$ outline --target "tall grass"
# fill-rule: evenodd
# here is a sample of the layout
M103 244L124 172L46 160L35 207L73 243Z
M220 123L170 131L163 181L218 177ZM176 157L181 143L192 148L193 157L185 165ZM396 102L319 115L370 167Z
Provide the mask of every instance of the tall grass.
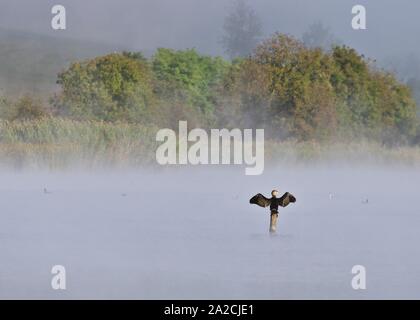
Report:
M0 166L12 166L18 168L45 168L58 169L79 166L91 168L100 167L125 167L155 164L155 151L158 145L155 138L158 128L152 125L148 126L124 123L110 123L98 121L77 121L60 118L46 118L38 120L18 121L0 121ZM352 142L323 143L290 141L265 141L265 154L266 164L287 163L346 162L351 164L368 162L373 164L398 163L420 166L420 147L401 147L387 148L378 143L364 140Z
M61 168L77 164L85 166L100 166L107 165L118 166L147 164L154 160L154 151L156 147L155 136L157 127L123 123L109 123L98 121L77 121L59 118L45 118L45 119L25 121L0 121L0 163L20 167L44 167Z

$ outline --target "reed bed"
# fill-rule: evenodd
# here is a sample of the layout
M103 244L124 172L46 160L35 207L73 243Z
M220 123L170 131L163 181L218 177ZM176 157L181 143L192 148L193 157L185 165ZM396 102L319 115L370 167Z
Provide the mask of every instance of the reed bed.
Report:
M145 165L155 160L154 151L156 147L155 138L157 127L123 123L108 123L100 121L80 121L58 118L48 118L39 120L21 121L0 121L0 164L17 167L38 167L61 168L77 165L93 167L100 166L122 166Z
M17 121L0 121L0 166L4 167L25 168L39 168L62 169L78 166L90 168L103 167L135 167L156 165L155 152L158 145L155 138L158 127L151 125L147 126L138 124L120 123L111 123L99 121L78 121L61 118L45 118L37 120ZM403 146L390 148L373 141L362 140L330 143L289 141L265 141L265 157L266 165L283 163L298 164L341 162L352 164L360 163L385 164L399 164L420 166L420 146Z

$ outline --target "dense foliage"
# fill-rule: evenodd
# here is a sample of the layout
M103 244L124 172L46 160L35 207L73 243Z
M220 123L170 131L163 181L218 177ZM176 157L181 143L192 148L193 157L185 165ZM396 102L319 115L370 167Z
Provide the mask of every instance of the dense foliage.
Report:
M328 53L319 48L307 48L299 40L280 34L275 35L258 46L253 56L240 62L232 67L231 74L225 85L229 89L222 104L226 104L222 110L229 105L236 109L233 114L241 118L243 124L267 128L273 137L295 137L303 140L314 139L321 140L326 139L365 136L387 142L396 142L413 139L416 133L416 104L407 85L400 84L392 74L376 69L369 60L365 59L354 50L345 46L336 46Z
M58 75L58 83L62 88L62 94L53 101L58 113L65 115L70 115L79 119L98 119L108 121L114 121L119 120L123 121L148 122L154 110L153 75L149 65L144 59L128 54L112 54L82 62L73 63L68 69Z
M38 100L25 97L17 101L0 100L0 117L10 120L39 118L47 116L57 116L80 120L96 120L110 122L129 122L139 124L153 124L159 127L176 127L179 120L187 120L196 126L239 127L265 128L267 137L274 139L292 138L300 140L343 140L364 136L381 142L394 143L419 141L419 123L416 113L416 105L408 86L401 83L392 74L376 68L374 64L347 46L336 46L327 51L317 47L307 47L301 41L282 34L275 34L257 47L251 56L230 61L221 58L202 55L193 50L158 49L149 60L138 53L115 53L71 64L68 68L58 75L58 83L61 89L51 100L51 106L44 108Z
M156 80L155 92L161 103L162 110L166 115L172 126L177 126L177 122L181 119L186 119L197 124L205 125L213 121L214 111L217 91L215 89L217 85L221 82L229 66L228 62L219 57L215 58L198 54L195 50L177 51L163 48L158 50L151 60L153 70Z

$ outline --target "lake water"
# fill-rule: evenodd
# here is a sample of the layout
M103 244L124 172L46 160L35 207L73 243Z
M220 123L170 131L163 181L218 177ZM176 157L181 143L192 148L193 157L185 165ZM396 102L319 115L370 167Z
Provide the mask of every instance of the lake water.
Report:
M146 171L72 172L0 172L0 298L79 299L300 299L316 299L420 298L420 171L408 168L390 168L323 166L291 166L267 169L262 176L245 176L243 169L228 170L222 167ZM252 195L260 192L268 196L272 188L293 193L298 202L280 210L277 235L269 236L269 211L248 203ZM66 290L53 290L51 286L51 267L62 264L66 270ZM354 290L351 285L353 265L363 265L366 269L366 290Z

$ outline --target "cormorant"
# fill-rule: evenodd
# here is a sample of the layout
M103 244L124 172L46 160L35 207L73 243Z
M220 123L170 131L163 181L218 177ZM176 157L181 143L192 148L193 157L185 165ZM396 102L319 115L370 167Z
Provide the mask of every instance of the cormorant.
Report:
M269 228L270 233L275 233L276 229L278 214L278 206L285 207L290 203L295 203L296 199L293 195L288 192L285 193L282 197L278 198L277 197L279 193L276 189L271 192L272 198L267 198L263 195L259 193L251 198L249 202L252 204L255 204L264 207L270 206L270 213L271 211L270 220L270 230Z

